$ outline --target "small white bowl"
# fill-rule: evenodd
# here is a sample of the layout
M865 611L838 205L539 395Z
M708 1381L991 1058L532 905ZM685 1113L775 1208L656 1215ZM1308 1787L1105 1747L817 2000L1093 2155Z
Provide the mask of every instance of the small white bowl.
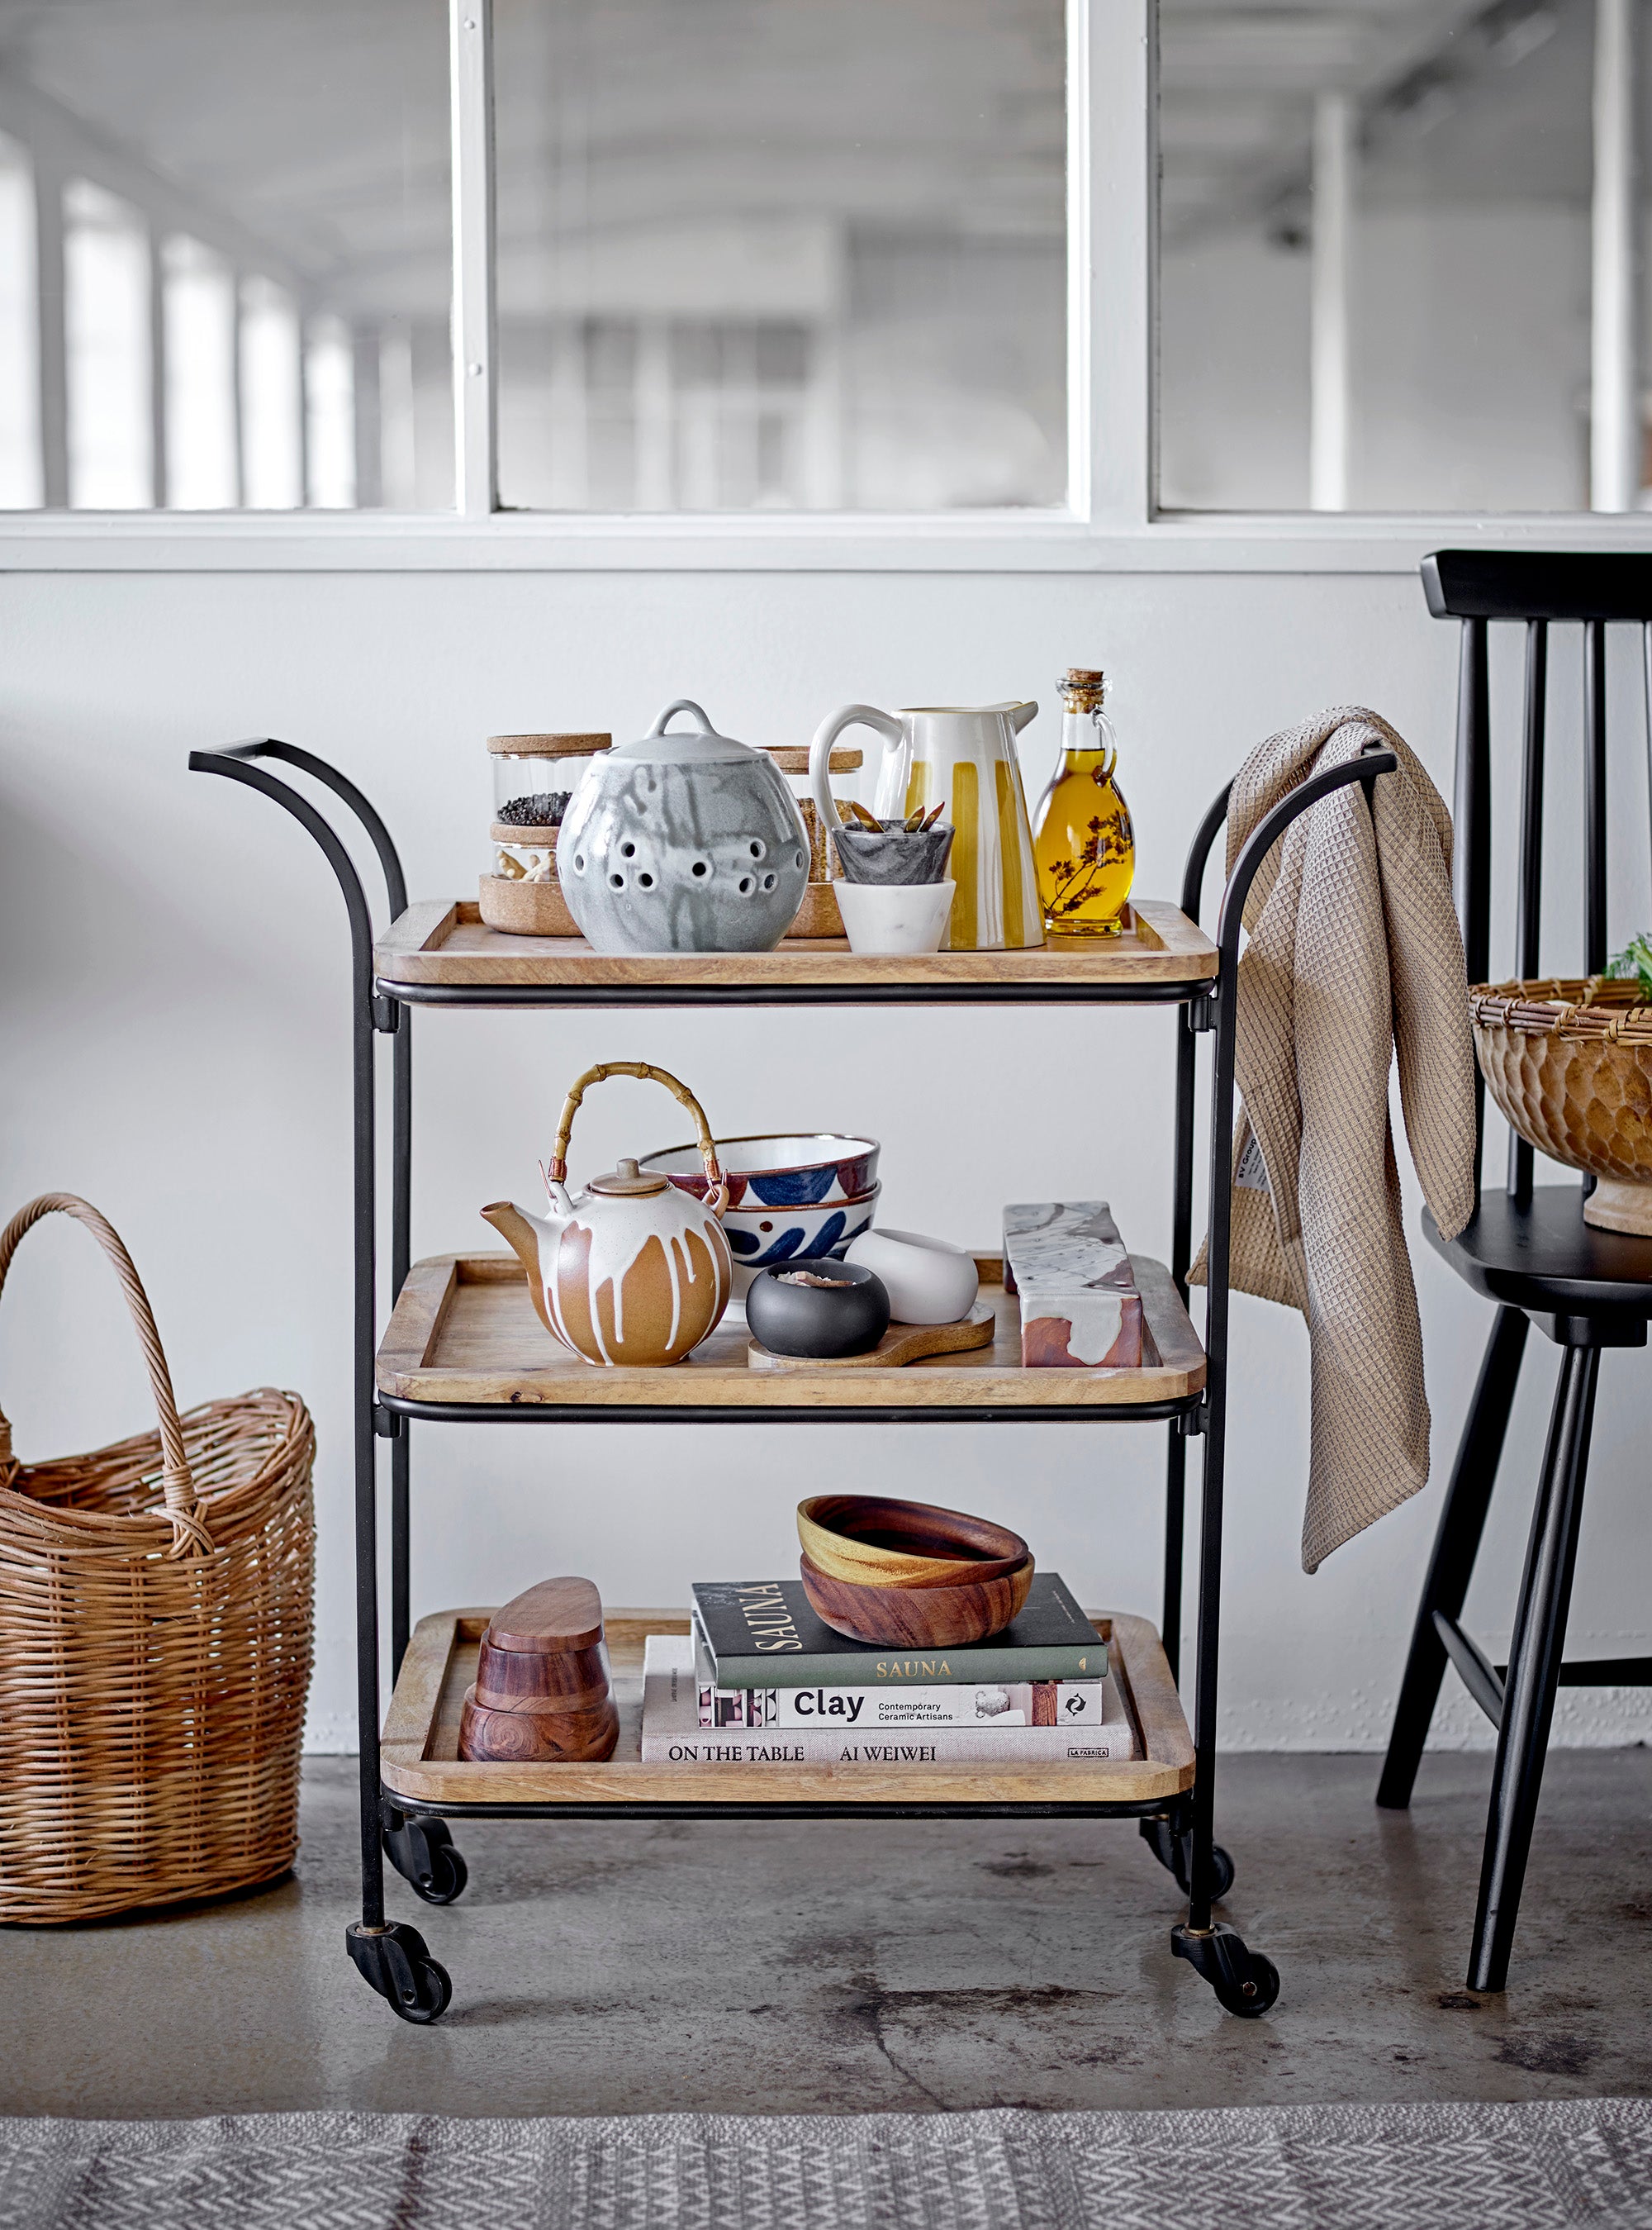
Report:
M940 949L946 935L955 886L952 880L932 885L871 885L837 880L833 884L851 951L865 955L895 955L931 952Z
M873 1271L886 1286L892 1321L919 1325L956 1323L969 1312L976 1298L980 1281L972 1254L948 1242L909 1232L884 1228L863 1232L845 1251L845 1260Z

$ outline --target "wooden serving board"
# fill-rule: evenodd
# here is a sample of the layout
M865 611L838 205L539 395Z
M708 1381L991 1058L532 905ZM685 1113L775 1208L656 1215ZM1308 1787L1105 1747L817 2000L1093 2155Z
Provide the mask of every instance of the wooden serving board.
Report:
M977 1301L968 1316L952 1324L929 1326L893 1324L875 1348L859 1355L831 1358L794 1357L775 1354L754 1339L748 1342L748 1367L756 1370L809 1371L901 1367L927 1357L991 1346L996 1333L997 1312L993 1302Z
M1017 951L954 951L900 956L855 956L844 940L787 938L769 953L596 954L582 938L536 938L500 933L485 927L473 902L416 902L392 924L375 947L375 974L388 985L581 987L720 985L805 989L813 985L912 986L916 989L948 984L1160 984L1207 982L1218 974L1217 947L1178 907L1144 898L1132 902L1125 931L1117 937L1090 939L1071 938Z
M977 1255L981 1300L993 1313L991 1344L892 1367L874 1355L852 1370L813 1363L775 1371L749 1367L749 1334L738 1305L692 1354L672 1367L606 1368L591 1364L552 1341L534 1312L522 1266L514 1254L434 1257L415 1265L402 1289L376 1358L376 1383L383 1395L429 1403L526 1403L745 1408L794 1406L968 1408L1109 1407L1181 1400L1201 1390L1206 1380L1205 1352L1166 1266L1140 1254L1132 1258L1143 1307L1143 1362L1135 1368L1028 1369L1022 1365L1019 1302L1003 1291L1001 1256Z
M382 1728L382 1776L387 1791L435 1805L555 1803L580 1806L680 1800L697 1804L823 1801L959 1803L1145 1802L1173 1796L1192 1785L1193 1742L1156 1632L1147 1621L1124 1614L1092 1614L1137 1738L1137 1758L1051 1764L877 1766L644 1765L640 1759L643 1647L649 1634L685 1634L689 1621L680 1612L609 1609L604 1620L620 1723L616 1748L607 1761L590 1764L466 1762L458 1757L458 1733L465 1690L474 1681L479 1640L493 1613L479 1608L441 1612L421 1620L410 1641Z

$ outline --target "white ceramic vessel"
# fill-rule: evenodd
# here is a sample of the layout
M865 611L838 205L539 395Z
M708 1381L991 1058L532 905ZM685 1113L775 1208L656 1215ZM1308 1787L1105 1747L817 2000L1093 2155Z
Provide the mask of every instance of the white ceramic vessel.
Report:
M939 951L945 938L957 886L949 880L935 885L891 885L855 884L842 880L832 885L852 951L867 956L926 953Z
M865 1232L846 1248L845 1260L875 1272L888 1292L892 1321L919 1325L956 1323L969 1312L977 1296L979 1279L973 1254L947 1241L910 1232L884 1228Z
M1030 825L1019 765L1016 738L1038 710L1035 702L1025 701L984 706L910 707L892 714L863 704L845 706L822 723L812 741L810 767L813 796L825 826L833 827L838 817L828 780L832 749L841 731L856 724L871 727L886 744L873 809L879 820L905 819L916 809L941 806L956 831L948 864L955 885L948 940L954 950L1019 949L1044 944L1045 931ZM841 906L843 886L834 885Z

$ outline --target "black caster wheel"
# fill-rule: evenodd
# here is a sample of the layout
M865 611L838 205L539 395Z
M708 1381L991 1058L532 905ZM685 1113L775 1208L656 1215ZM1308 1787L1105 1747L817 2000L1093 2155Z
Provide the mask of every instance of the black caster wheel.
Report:
M1149 1815L1140 1821L1140 1832L1160 1862L1171 1872L1184 1895L1191 1895L1192 1831L1176 1831L1163 1815ZM1212 1900L1219 1902L1227 1896L1236 1877L1233 1859L1224 1847L1212 1845Z
M1237 1930L1218 1922L1207 1931L1195 1931L1183 1924L1172 1930L1173 1954L1188 1961L1212 1987L1225 2009L1242 2018L1257 2018L1269 2011L1277 2000L1281 1985L1277 1969L1264 1955L1250 1951Z
M385 1829L382 1839L386 1856L423 1902L440 1906L452 1905L461 1895L468 1882L468 1870L462 1854L453 1844L446 1821L408 1816L398 1827Z
M357 1970L402 2020L417 2025L427 2025L440 2018L451 2002L452 1982L445 1968L431 1956L420 1933L409 1924L393 1923L378 1931L369 1930L360 1924L350 1924L346 1930L347 1950Z

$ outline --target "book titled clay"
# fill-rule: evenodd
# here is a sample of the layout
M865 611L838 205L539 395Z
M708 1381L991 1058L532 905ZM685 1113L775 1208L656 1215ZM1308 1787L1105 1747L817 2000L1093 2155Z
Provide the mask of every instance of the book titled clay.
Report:
M1130 1262L1107 1202L1013 1203L1004 1208L1005 1287L1019 1297L1023 1364L1027 1367L1138 1369L1143 1359L1141 1305Z

